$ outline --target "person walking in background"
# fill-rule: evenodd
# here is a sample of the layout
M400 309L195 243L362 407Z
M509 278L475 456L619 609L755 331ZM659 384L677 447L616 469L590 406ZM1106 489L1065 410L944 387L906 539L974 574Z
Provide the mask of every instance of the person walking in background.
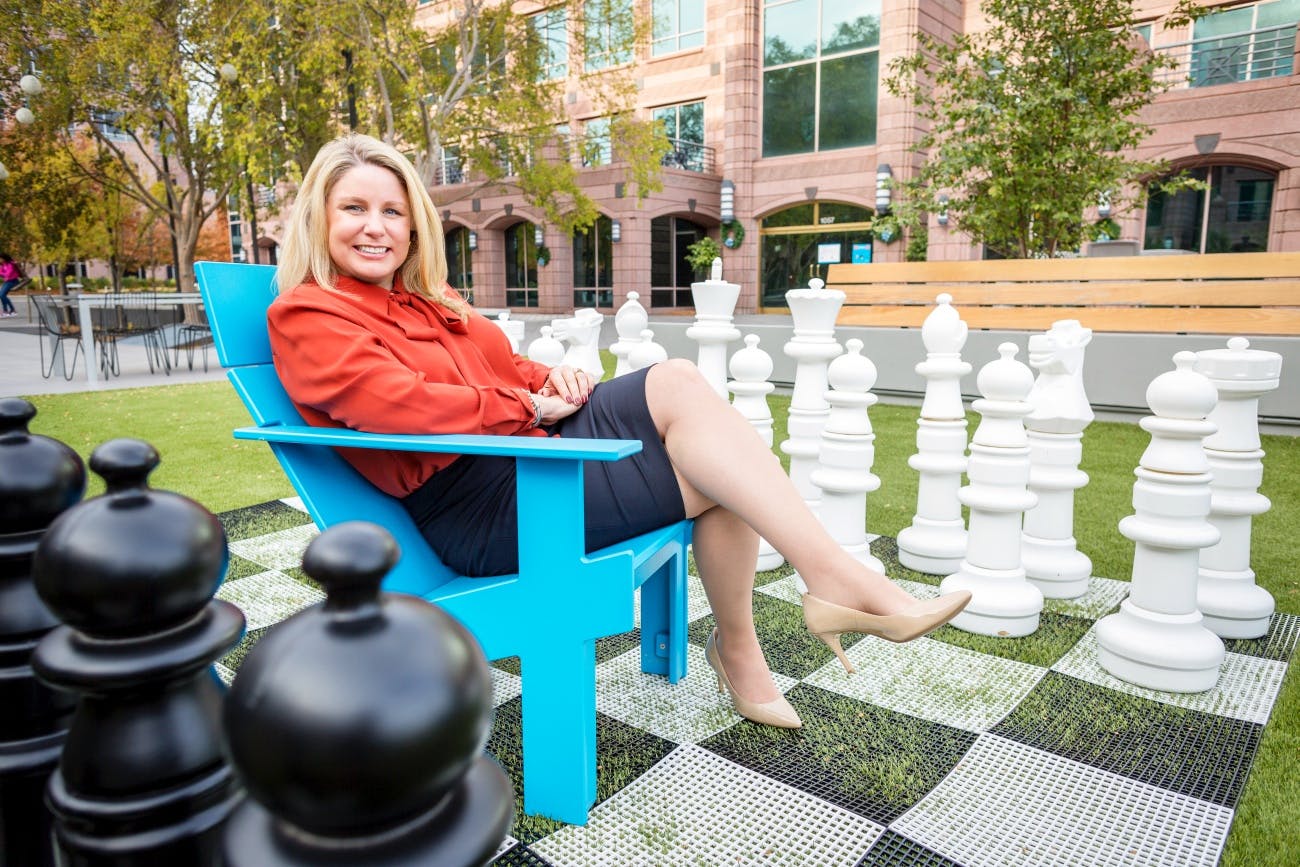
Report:
M0 254L0 308L1 306L0 317L7 318L17 315L16 308L8 296L10 291L24 279L22 271L9 254Z

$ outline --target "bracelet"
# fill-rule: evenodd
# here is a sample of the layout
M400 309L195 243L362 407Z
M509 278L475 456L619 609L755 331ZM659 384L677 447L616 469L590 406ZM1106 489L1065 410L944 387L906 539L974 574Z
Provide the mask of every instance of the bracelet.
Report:
M529 398L533 406L534 416L531 426L535 428L540 426L542 415L542 409L540 401L536 395L529 393Z

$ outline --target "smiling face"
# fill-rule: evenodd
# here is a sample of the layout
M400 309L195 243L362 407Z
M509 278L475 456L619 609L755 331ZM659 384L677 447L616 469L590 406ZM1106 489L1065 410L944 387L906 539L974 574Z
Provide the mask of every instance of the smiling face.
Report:
M385 168L368 163L352 167L338 179L326 199L327 230L329 255L338 273L369 283L392 289L394 275L406 260L411 243L411 208L403 183L394 173Z

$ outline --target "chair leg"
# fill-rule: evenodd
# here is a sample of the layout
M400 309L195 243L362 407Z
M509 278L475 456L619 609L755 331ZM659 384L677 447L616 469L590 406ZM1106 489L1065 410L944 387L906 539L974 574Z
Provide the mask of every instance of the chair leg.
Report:
M524 811L577 825L586 825L588 812L596 797L595 656L594 640L535 647L521 655L523 694L522 728Z

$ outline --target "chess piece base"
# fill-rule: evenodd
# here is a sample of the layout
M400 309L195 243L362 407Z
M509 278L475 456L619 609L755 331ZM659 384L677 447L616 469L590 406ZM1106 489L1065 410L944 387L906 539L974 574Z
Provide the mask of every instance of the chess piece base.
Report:
M1098 660L1103 669L1124 681L1148 688L1179 693L1203 692L1216 686L1225 653L1222 641L1204 626L1201 613L1179 614L1164 614L1143 608L1126 599L1116 613L1101 619L1096 626Z
M941 595L965 589L972 593L972 599L965 609L951 621L951 625L964 631L996 637L1025 637L1037 630L1044 597L1039 589L1025 580L1023 569L1011 570L990 570L977 567L963 560L958 571L944 579L940 585Z
M1061 539L1045 539L1025 534L1022 538L1022 563L1028 580L1042 591L1044 597L1054 599L1073 599L1087 593L1092 570L1091 560L1079 551L1073 538Z
M1197 590L1197 606L1202 615L1205 627L1221 638L1236 639L1254 639L1267 634L1271 617L1275 609L1274 599L1268 591L1255 584L1253 572L1248 571L1244 574L1225 574L1202 568L1199 575Z
M938 575L948 575L957 571L966 552L967 537L964 524L960 519L951 521L937 521L916 516L912 525L901 530L897 538L899 562L907 568L927 574Z

